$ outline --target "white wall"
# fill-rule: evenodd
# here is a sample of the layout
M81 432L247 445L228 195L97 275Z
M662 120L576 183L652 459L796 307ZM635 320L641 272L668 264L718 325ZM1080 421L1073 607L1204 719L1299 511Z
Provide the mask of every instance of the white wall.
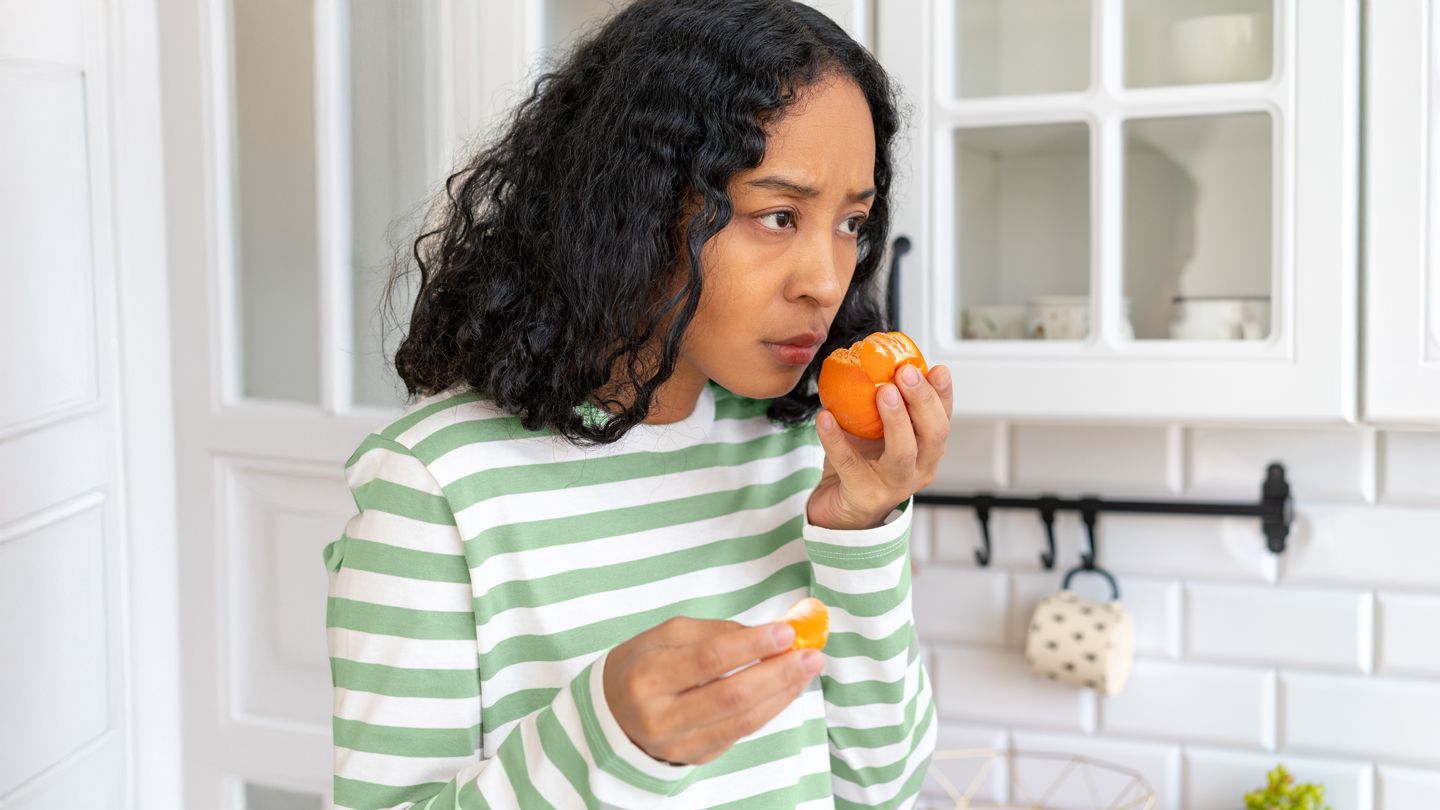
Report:
M1059 520L1060 559L1054 572L1040 567L1044 531L1035 512L1003 511L992 517L995 563L977 568L978 525L972 510L922 506L916 530L914 596L917 625L936 686L942 749L987 746L1080 753L1140 770L1158 792L1159 808L1230 810L1280 762L1304 781L1322 781L1336 810L1423 810L1440 806L1440 476L1440 432L1383 432L1365 429L1050 426L956 423L937 491L1001 491L1206 500L1257 500L1264 467L1270 460L1285 462L1297 508L1288 550L1276 558L1267 551L1256 519L1101 515L1098 534L1100 564L1117 575L1125 604L1136 618L1138 656L1132 677L1122 694L1106 699L1035 676L1023 664L1023 632L1037 600L1058 589L1064 571L1076 564L1083 527L1071 512ZM1072 584L1093 597L1108 593L1101 579L1079 575Z

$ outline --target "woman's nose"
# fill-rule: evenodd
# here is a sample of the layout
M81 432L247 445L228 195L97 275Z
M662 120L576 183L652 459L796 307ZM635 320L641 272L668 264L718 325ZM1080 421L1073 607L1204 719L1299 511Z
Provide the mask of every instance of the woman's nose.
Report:
M807 245L792 277L792 298L810 298L822 307L833 307L839 305L844 296L853 267L854 255L835 244L835 239L814 239L812 244Z

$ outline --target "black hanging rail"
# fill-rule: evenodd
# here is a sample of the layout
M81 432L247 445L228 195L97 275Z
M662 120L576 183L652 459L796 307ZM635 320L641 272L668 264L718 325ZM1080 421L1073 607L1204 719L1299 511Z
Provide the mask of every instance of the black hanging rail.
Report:
M974 508L981 525L983 546L975 552L980 566L988 565L991 556L990 513L992 509L1032 509L1038 511L1047 533L1048 550L1040 555L1045 569L1053 568L1055 559L1054 516L1061 511L1080 512L1086 524L1092 544L1082 563L1088 568L1094 565L1095 523L1100 513L1164 514L1214 516L1256 517L1260 519L1269 550L1277 554L1284 551L1293 520L1293 503L1283 464L1273 463L1268 466L1258 503L1115 500L1093 497L1065 498L1052 495L1033 497L1011 497L982 493L964 495L921 491L914 496L916 504Z

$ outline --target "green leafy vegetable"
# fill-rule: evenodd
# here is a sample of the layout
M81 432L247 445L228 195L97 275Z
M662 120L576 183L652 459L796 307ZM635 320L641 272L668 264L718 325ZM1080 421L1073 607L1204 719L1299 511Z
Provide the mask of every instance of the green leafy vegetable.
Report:
M1309 783L1295 785L1295 779L1282 765L1278 765L1267 774L1267 784L1265 788L1254 790L1245 795L1245 810L1334 810L1331 806L1323 802L1325 789L1322 785Z

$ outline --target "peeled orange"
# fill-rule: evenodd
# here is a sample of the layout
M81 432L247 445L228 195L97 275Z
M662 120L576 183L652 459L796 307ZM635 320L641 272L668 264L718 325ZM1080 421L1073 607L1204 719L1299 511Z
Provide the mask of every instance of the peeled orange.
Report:
M795 629L795 638L791 650L804 648L823 649L828 637L828 610L824 603L813 597L807 597L798 601L787 610L782 619Z
M923 357L913 341L901 331L873 333L850 347L836 349L823 361L818 381L818 392L822 405L833 415L840 426L851 434L865 438L876 439L883 437L883 425L876 402L876 390L884 384L894 382L896 372L905 364L914 365L923 376L929 371Z

